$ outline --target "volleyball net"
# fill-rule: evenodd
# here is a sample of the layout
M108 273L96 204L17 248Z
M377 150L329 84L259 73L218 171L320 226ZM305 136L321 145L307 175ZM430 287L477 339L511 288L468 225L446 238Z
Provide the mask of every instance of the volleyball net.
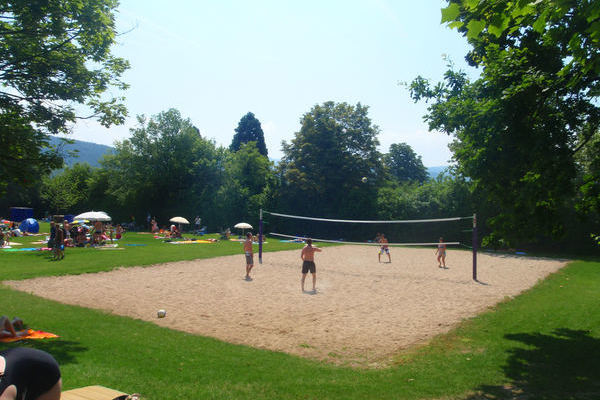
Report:
M476 280L476 265L477 239L476 216L427 219L403 220L351 220L292 215L260 210L259 223L259 262L262 263L262 241L265 234L294 242L301 242L308 238L315 242L381 246L376 239L382 234L387 238L389 246L437 246L441 237L446 245L464 247L473 250L473 279Z

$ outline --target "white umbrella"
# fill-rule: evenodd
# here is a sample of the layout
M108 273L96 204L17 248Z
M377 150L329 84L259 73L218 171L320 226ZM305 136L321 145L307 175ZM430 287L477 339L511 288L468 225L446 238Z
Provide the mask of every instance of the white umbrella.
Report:
M234 228L242 229L242 237L244 234L244 229L253 229L253 228L250 224L243 222L237 223L239 224L234 225Z
M76 220L102 221L104 222L109 221L111 221L111 217L104 212L100 211L88 211L90 212L85 212L74 217L73 219Z
M189 224L189 221L186 219L182 217L176 216L178 217L174 217L169 220L170 222L182 224Z

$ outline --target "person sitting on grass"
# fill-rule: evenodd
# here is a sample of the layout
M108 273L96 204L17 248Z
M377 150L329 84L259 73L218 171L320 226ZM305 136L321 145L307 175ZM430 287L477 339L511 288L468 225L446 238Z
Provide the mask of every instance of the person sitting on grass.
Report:
M172 224L171 227L170 231L171 231L170 237L173 238L182 238L181 232L179 230L176 225Z
M124 232L124 228L120 225L122 224L118 224L116 228L116 239L121 239Z
M24 326L23 322L20 318L16 317L11 321L7 316L0 316L0 338L11 338L23 336L28 332L23 330Z

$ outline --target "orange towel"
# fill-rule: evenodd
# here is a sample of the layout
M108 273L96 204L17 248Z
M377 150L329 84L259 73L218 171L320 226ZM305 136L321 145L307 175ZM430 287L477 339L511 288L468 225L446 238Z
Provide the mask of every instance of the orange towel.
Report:
M53 338L60 337L52 333L41 331L36 331L28 328L26 335L16 337L12 337L0 338L0 342L5 342L5 343L17 341L27 339L36 339Z

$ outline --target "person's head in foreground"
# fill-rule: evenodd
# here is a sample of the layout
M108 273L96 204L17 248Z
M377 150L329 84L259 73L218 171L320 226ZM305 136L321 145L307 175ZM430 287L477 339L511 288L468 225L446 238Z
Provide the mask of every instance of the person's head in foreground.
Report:
M312 239L309 238L307 239L306 240L307 245L311 246L312 244Z
M252 234L251 232L247 232L246 235L247 238L250 239L252 238Z
M0 399L13 400L60 400L62 385L60 370L57 361L49 354L40 350L29 348L11 348L0 352Z

